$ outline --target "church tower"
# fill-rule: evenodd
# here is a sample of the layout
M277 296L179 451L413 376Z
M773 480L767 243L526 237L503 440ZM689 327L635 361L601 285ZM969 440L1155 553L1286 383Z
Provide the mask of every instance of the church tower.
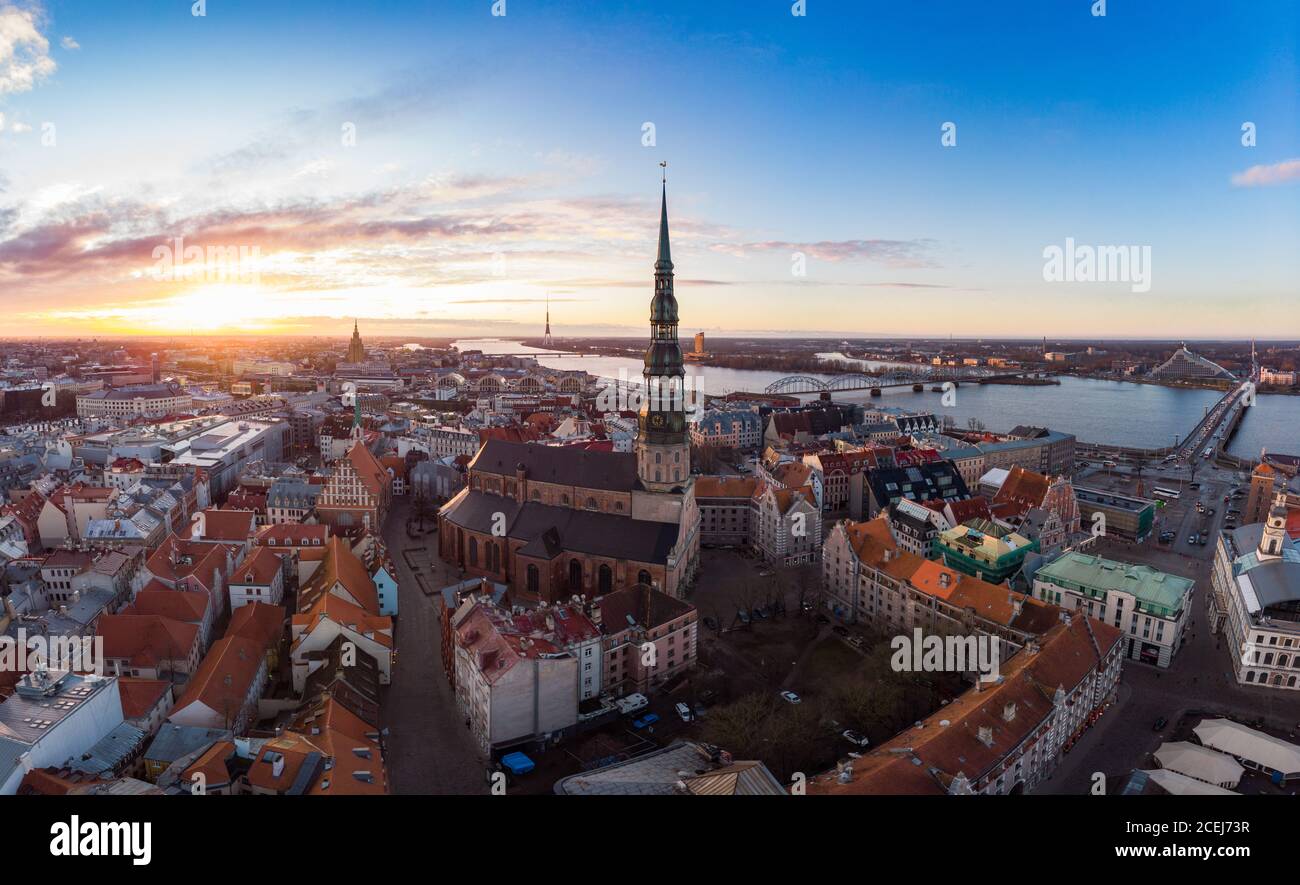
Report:
M1269 512L1261 538L1258 546L1257 555L1259 559L1276 559L1282 557L1287 537L1286 528L1287 516L1286 499L1286 493L1283 491L1278 493Z
M686 418L683 356L678 340L678 307L673 291L673 267L670 254L666 199L666 173L661 198L661 212L657 258L654 267L654 291L650 312L651 340L644 357L643 382L643 400L639 413L639 426L636 450L639 477L644 487L651 491L668 491L686 484L690 478L689 445Z

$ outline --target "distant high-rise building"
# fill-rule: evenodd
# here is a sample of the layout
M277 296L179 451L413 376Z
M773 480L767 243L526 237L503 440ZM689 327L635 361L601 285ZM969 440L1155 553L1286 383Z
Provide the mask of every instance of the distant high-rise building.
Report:
M552 335L549 320L549 292L547 295L545 327L543 342L542 341L544 347L551 347L553 343Z
M365 351L359 333L356 321L354 319L354 329L348 349L346 359L347 363L359 364L365 362Z

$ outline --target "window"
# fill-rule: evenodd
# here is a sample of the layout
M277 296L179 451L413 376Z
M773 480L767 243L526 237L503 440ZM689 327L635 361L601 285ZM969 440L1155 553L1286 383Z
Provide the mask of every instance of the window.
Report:
M599 575L598 584L600 595L608 594L612 588L612 571L607 564L602 564L599 569Z
M533 564L529 564L527 568L527 588L530 593L535 594L539 593L540 574L537 566Z
M583 572L582 563L575 558L570 560L569 569L569 588L581 590L583 581Z
M469 562L472 567L477 567L478 563L478 548L477 539L471 536L468 543L469 551Z
M652 584L651 576L648 571L643 569L638 573L638 582L647 586Z

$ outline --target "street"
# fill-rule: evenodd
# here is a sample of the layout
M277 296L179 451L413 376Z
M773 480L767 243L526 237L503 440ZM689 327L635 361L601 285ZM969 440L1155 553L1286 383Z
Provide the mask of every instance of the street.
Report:
M397 571L399 612L395 627L396 659L391 683L381 694L381 719L389 733L386 740L389 774L394 794L486 794L485 763L478 757L462 716L457 712L454 695L442 667L439 619L440 597L426 597L402 554L404 550L429 545L433 576L425 576L437 589L457 581L457 576L448 574L432 548L436 543L436 533L415 539L408 538L405 527L410 500L396 497L384 528L384 540Z

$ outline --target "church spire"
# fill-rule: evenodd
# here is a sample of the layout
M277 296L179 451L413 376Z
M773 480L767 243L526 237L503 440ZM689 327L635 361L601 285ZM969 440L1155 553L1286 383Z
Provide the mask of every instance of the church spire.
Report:
M670 255L666 202L666 172L661 193L661 212L657 258L654 264L654 290L650 308L650 341L645 354L643 373L644 387L638 422L639 428L637 444L638 474L644 486L651 491L668 491L689 481L689 442L685 405L685 382L684 361L678 338L678 306L673 289L673 266Z
M664 171L662 172L661 212L657 258L655 264L656 270L671 270L673 265L671 260L670 251L668 222L666 206L666 160L660 163Z

